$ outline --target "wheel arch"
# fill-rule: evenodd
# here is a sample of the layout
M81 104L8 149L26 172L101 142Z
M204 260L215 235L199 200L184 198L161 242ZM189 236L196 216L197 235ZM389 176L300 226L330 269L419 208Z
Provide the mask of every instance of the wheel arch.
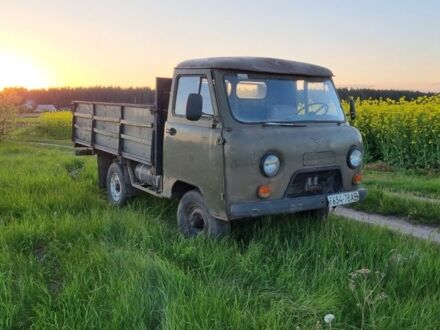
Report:
M205 200L209 209L210 213L216 218L228 221L229 219L227 214L225 205L223 200L220 208L218 208L215 200L209 198L208 191L203 189L199 186L181 180L177 180L172 183L168 184L170 185L165 184L164 196L170 198L176 199L180 199L183 195L189 191L194 190L198 191Z
M107 182L107 174L110 167L115 161L117 159L114 155L104 152L98 151L96 154L97 163L97 167L98 173L97 172L98 180L98 184L99 188L104 189L106 188Z
M194 190L198 191L203 197L203 194L201 190L196 186L183 181L177 180L173 185L171 189L171 198L180 199L183 195L189 191Z

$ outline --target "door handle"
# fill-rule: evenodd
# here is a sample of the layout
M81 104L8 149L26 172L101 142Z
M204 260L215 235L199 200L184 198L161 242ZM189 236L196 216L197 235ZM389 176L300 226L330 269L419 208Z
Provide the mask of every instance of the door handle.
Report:
M176 135L177 131L176 129L171 127L171 128L166 129L166 133L169 133L167 134L174 136L172 135Z

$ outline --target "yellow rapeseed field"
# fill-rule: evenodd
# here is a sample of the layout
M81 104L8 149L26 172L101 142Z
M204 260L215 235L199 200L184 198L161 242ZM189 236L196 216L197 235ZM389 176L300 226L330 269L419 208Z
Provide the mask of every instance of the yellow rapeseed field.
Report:
M60 111L58 112L52 112L43 113L39 118L39 126L42 130L45 135L55 138L60 139L67 139L71 137L72 114L70 111Z
M390 100L356 100L358 115L356 120L351 123L360 130L364 140L367 162L381 160L388 164L406 168L440 169L440 95L429 97L421 97L414 100L408 101L403 98L398 101ZM68 111L52 113L45 113L40 116L39 123L45 134L57 138L70 138L72 114ZM347 103L343 102L344 109L348 109Z
M398 101L390 100L356 100L358 115L356 120L351 123L361 131L363 137L368 161L382 160L386 163L400 167L409 168L440 169L440 95L429 97L420 97L414 100L408 101L403 98ZM344 108L349 108L344 102Z

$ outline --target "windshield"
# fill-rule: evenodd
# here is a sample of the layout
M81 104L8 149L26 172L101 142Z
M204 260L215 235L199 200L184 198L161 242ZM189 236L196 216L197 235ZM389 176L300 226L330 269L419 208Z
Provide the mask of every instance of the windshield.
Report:
M344 122L345 118L332 81L327 78L292 78L268 76L255 74L239 74L225 74L225 83L228 100L233 115L238 121L246 123L263 123L272 122L276 123L297 122Z

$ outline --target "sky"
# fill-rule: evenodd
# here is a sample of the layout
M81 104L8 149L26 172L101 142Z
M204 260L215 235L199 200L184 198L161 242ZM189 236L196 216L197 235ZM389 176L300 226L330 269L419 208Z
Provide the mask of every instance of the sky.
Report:
M229 0L213 1L88 0L63 1L57 0L0 0L0 88L20 85L29 88L61 86L154 86L155 76L170 77L176 64L186 59L214 56L259 56L289 59L321 65L330 68L335 75L334 80L338 87L405 89L440 92L440 0L381 0L354 0L265 1Z

